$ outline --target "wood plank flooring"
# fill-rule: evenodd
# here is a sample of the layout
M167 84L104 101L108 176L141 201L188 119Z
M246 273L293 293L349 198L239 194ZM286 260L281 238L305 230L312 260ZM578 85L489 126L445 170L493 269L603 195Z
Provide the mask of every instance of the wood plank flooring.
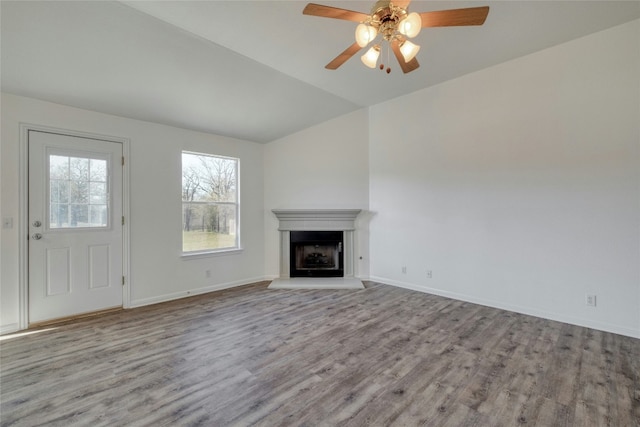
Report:
M34 330L32 334L0 341L0 422L2 426L421 426L640 426L640 340L369 282L364 290L266 290L267 282L141 308L117 312Z

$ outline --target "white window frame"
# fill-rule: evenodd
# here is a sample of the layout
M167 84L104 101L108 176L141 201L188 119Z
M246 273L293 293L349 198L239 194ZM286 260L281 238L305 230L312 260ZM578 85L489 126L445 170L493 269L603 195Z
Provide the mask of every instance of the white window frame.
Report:
M222 206L226 205L235 206L236 217L235 220L236 244L234 247L212 248L194 251L184 251L184 239L181 237L181 249L182 257L188 259L210 256L224 255L242 252L241 239L241 222L240 185L240 159L235 157L226 156L208 153L197 152L188 150L181 150L181 190L182 188L182 180L183 168L182 155L185 154L231 160L235 161L236 202L185 202L182 198L182 190L181 193L181 229L183 232L184 224L184 203L208 205L215 205Z

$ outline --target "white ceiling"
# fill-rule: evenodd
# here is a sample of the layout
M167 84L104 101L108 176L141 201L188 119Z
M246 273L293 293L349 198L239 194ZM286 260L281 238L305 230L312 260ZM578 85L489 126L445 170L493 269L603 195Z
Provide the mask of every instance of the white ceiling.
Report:
M336 71L325 70L323 66L353 42L354 22L301 15L306 1L137 1L115 2L91 1L1 2L1 66L3 91L101 112L266 143L328 119L607 28L640 18L640 1L450 1L446 2L412 1L409 10L418 12L485 5L492 8L483 27L425 28L415 40L422 48L417 57L422 67L409 74L403 74L392 57L390 74L362 66L357 55ZM367 12L374 1L315 1L319 3Z

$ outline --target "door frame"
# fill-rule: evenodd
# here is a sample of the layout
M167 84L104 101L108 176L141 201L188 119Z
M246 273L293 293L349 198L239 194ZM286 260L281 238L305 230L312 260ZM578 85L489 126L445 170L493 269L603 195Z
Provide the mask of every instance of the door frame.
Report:
M29 131L36 131L107 141L121 144L124 160L122 183L122 209L125 222L122 228L122 241L123 271L124 281L122 297L122 308L130 308L131 283L130 276L130 163L130 139L128 138L78 131L28 123L20 123L19 166L19 216L18 220L19 240L19 276L18 309L19 330L27 329L29 325L29 300L28 296L29 278L28 231L29 167Z

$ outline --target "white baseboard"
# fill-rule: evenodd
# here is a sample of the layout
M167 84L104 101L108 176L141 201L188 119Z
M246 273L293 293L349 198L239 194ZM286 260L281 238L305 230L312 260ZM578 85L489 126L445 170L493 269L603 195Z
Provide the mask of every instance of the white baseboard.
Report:
M133 308L165 302L192 296L216 291L260 282L270 280L266 277L262 277L250 278L232 282L223 283L186 291L182 291L143 299L131 300L129 308Z
M132 300L127 308L127 309L160 303L211 292L250 284L272 280L270 277L257 277L237 281L219 284L191 290L178 292L144 299ZM0 325L0 335L8 334L20 331L18 323L10 323L12 324Z
M425 293L432 294L453 299L510 311L542 318L594 329L618 334L640 339L640 331L617 325L564 315L535 308L527 307L505 303L447 291L381 277L371 276L370 280L384 284Z
M18 323L10 323L12 324L0 325L0 335L2 335L16 332L20 330L19 327Z

